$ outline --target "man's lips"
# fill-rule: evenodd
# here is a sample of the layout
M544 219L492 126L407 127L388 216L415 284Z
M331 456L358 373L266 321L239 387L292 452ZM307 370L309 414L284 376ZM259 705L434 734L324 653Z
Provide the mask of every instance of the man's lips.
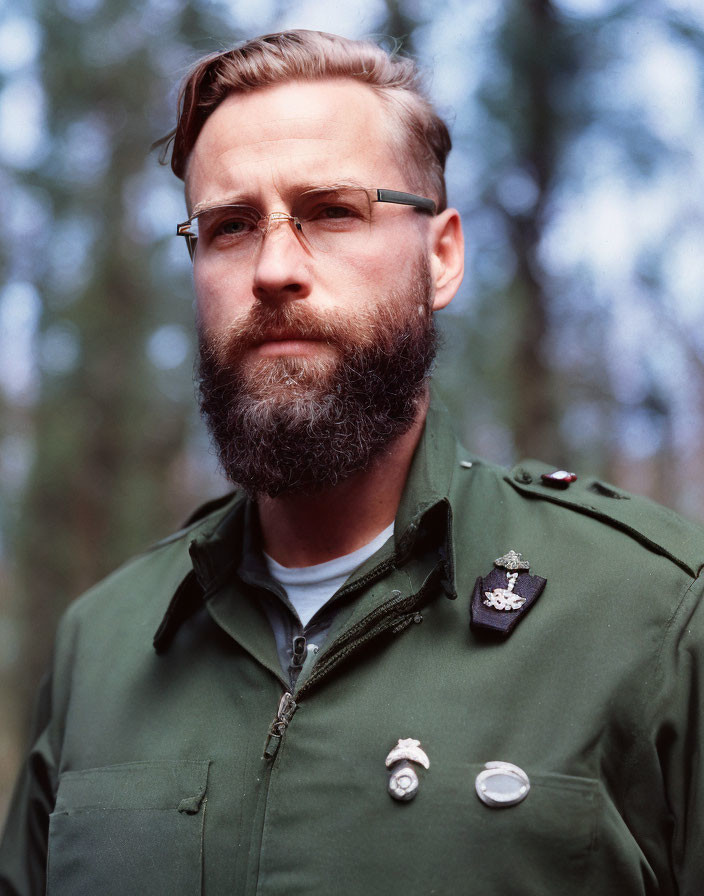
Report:
M272 330L259 337L255 340L255 344L260 344L268 342L309 340L314 338L307 334L301 333L294 330Z
M316 347L327 345L327 341L317 337L297 334L293 332L273 332L253 342L252 348L257 354L264 355L297 354L307 354Z

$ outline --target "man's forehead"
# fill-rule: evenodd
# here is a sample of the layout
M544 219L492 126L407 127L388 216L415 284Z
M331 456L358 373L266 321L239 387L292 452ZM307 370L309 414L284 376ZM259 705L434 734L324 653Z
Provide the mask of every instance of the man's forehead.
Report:
M291 82L227 97L207 120L197 140L188 165L186 183L189 206L200 205L214 195L223 197L240 183L251 183L270 176L284 181L290 178L320 183L346 179L364 181L365 171L371 176L378 169L398 169L386 108L377 94L370 88L346 78L317 82Z

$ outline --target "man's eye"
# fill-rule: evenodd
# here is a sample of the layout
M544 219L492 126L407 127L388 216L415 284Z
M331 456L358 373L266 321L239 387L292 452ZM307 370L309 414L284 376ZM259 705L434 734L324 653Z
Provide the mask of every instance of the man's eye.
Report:
M312 209L310 213L304 216L305 220L323 225L327 223L353 226L366 219L367 215L365 215L364 210L352 203L336 204L338 203L332 203L328 204L321 204Z
M351 208L337 205L330 206L326 206L320 210L318 217L330 219L342 219L356 216L355 213Z
M252 228L250 220L239 218L228 218L218 223L215 228L215 234L221 234L227 236L237 236L250 232Z
M256 227L259 216L256 211L245 208L228 207L210 209L203 213L197 218L198 236L208 241L224 240L228 241L246 236L251 233Z

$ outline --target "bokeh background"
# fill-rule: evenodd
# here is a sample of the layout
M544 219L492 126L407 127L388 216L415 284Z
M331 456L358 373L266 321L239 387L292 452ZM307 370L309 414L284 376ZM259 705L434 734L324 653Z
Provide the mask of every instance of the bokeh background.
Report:
M359 0L336 4L325 0L0 0L0 806L0 822L23 747L33 692L49 658L56 619L70 600L131 554L169 532L200 502L225 490L195 409L192 370L194 348L189 260L174 225L185 217L181 186L148 147L173 124L177 83L195 58L258 33L302 26L399 44L428 70L431 94L452 125L455 146L448 171L450 197L464 215L468 245L466 281L451 308L441 314L446 343L436 375L465 443L473 451L505 465L528 454L577 471L595 471L620 485L649 495L694 519L704 520L704 106L704 4L697 0Z

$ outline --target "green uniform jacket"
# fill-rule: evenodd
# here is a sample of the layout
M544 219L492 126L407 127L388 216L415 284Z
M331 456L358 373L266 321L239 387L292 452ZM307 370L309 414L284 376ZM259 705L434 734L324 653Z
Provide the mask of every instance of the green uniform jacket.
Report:
M282 695L290 691L256 587L239 576L247 502L239 495L128 564L71 606L58 633L52 679L39 704L36 739L12 806L0 859L0 893L60 896L190 896L331 894L476 894L480 896L595 896L649 894L700 896L704 889L704 696L703 532L662 508L589 479L559 490L541 481L545 466L529 461L510 473L470 458L456 444L440 411L431 410L397 517L394 539L363 565L335 596L339 610L325 644L305 664L288 703L278 712ZM469 627L474 582L510 549L519 552L548 584L508 637ZM505 761L523 768L531 783L527 797L512 807L492 808L477 797L475 778L490 761ZM400 738L416 738L429 758L429 769L416 765L420 788L413 801L397 802L387 791L386 757Z

